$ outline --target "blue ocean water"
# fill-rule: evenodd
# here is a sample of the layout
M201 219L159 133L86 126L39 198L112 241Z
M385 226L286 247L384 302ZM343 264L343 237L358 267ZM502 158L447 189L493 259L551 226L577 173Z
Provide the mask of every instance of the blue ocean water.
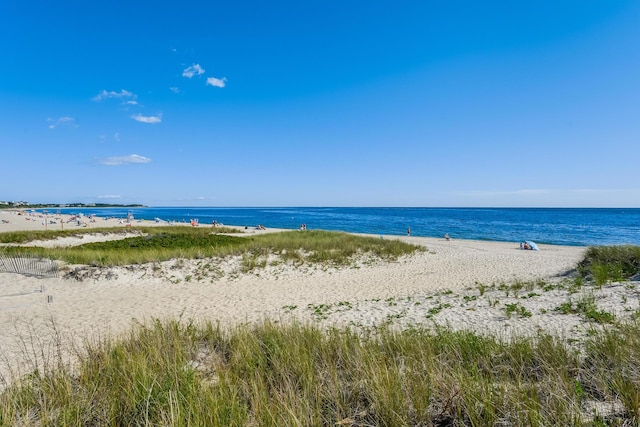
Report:
M214 219L221 224L254 227L259 224L269 228L297 229L303 222L309 230L317 229L386 235L404 235L410 226L412 236L441 237L447 232L452 238L497 241L513 241L532 240L539 243L578 246L625 244L640 245L640 209L570 208L414 208L335 207L229 208L205 207L147 207L143 208L71 208L59 209L63 213L76 213L93 214L103 217L126 217L129 212L137 219L153 220L157 218L169 221L188 222L192 219L197 219L201 225L210 225Z

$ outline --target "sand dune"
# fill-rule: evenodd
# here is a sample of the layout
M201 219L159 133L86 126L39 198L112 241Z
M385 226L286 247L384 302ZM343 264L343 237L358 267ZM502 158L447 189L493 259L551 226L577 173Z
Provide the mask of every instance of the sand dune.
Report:
M425 246L428 250L393 262L364 262L349 268L295 267L283 264L248 273L240 273L240 259L175 260L149 265L94 269L69 265L64 277L39 279L11 273L0 273L0 372L6 373L23 362L32 362L40 356L33 355L24 341L25 336L52 351L57 340L78 346L84 337L117 334L128 329L135 322L146 322L152 319L176 318L200 320L218 320L226 324L257 321L267 317L285 320L291 318L343 325L371 326L392 320L399 325L437 323L481 331L503 331L507 329L523 332L540 327L561 331L571 330L580 320L554 314L552 308L567 300L566 292L533 290L519 292L541 294L524 300L520 295L506 296L500 285L538 280L556 282L582 258L585 248L541 245L539 252L520 250L517 242L486 242L398 236L394 238ZM507 317L504 306L520 302L533 314L530 318ZM601 298L614 309L626 287L606 290L612 295ZM98 234L75 240L87 241L117 237ZM630 293L625 299L629 307L638 306L637 298ZM71 239L48 244L76 244ZM122 226L115 220L110 220L113 227ZM479 286L486 290L481 296Z

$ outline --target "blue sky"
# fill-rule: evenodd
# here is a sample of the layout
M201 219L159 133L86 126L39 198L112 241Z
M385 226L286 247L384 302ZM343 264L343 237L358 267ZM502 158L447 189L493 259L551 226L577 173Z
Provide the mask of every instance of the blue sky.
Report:
M4 1L0 7L0 142L0 199L48 203L69 202L138 203L154 206L443 206L640 207L640 2L619 0L541 1L295 1L265 2L38 1Z

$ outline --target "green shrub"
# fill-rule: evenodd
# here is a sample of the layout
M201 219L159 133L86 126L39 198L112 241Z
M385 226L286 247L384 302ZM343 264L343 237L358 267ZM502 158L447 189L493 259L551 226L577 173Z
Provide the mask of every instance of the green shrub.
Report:
M640 246L628 245L620 245L618 246L605 246L591 247L587 249L584 259L578 264L577 269L582 276L591 276L598 285L602 285L610 281L619 281L624 280L640 272Z

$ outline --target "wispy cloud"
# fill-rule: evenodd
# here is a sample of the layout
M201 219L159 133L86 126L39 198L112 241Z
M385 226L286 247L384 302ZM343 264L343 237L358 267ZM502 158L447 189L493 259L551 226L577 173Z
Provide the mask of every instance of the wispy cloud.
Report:
M181 93L180 92L180 89L177 87L170 87L169 90L174 93L177 94Z
M122 197L119 195L101 195L96 197L99 199L119 199Z
M182 76L183 76L187 78L191 78L197 75L201 75L205 73L205 70L198 64L194 64L190 66L183 70Z
M111 141L111 139L116 142L120 142L121 139L120 136L119 132L115 132L117 133L114 133L112 138L105 134L102 134L98 135L98 139L100 143L105 143Z
M126 103L131 103L138 104L135 100L138 96L133 93L123 89L119 92L102 90L99 94L92 98L92 101L99 102L105 99L109 99L113 98L120 99L129 99Z
M105 158L100 161L101 164L109 166L117 166L129 164L140 164L147 163L151 162L151 159L146 157L135 154L124 156L117 156Z
M131 116L131 118L139 122L143 123L152 124L156 124L161 123L162 119L161 114L160 114L156 116L144 116L140 114L135 115Z
M206 81L206 85L211 86L222 88L226 86L226 76L221 79L220 79L213 77L208 77Z
M56 119L50 118L47 119L47 123L49 123L48 128L50 129L54 129L58 127L63 126L72 128L76 128L79 126L75 123L75 119L71 117L68 117L64 116L66 117L61 117Z
M493 191L476 191L460 192L459 194L466 196L479 197L493 197L512 196L516 196L543 195L547 195L552 193L557 192L557 190L545 189L519 189L515 190Z

